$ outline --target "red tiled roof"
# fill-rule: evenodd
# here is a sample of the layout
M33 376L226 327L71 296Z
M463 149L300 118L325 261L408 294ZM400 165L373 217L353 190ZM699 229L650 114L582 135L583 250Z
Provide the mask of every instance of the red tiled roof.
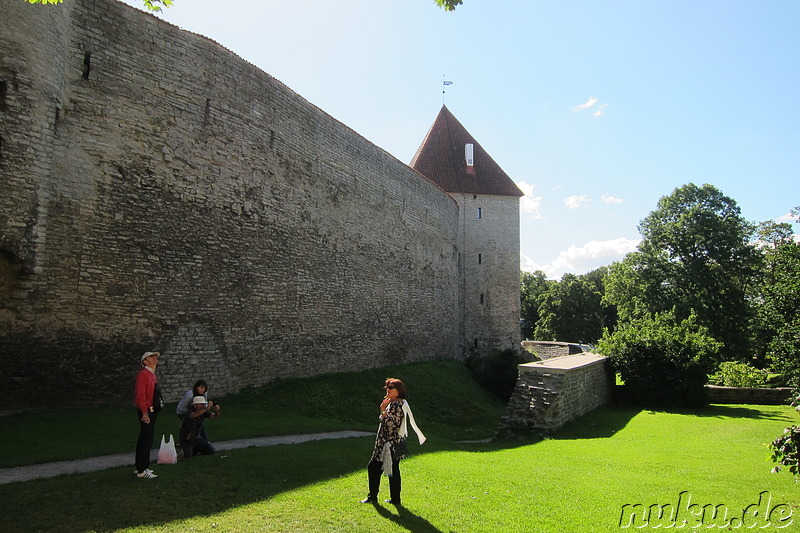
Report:
M441 110L410 164L412 168L448 192L455 193L487 194L520 197L524 195L511 179L477 142L446 107L442 106ZM474 165L472 169L467 168L465 160L465 146L469 143L473 144Z

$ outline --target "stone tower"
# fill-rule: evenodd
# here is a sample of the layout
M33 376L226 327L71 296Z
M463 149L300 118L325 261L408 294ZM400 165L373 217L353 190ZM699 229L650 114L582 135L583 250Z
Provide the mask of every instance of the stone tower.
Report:
M494 348L518 348L521 336L519 327L520 305L519 280L519 198L524 194L444 105L410 164L412 168L438 185L459 204L459 226L457 239L458 257L458 310L460 345L462 355Z

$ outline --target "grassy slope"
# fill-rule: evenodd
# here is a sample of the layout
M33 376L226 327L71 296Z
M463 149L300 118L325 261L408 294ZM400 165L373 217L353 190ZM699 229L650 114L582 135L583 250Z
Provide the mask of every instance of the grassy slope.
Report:
M0 485L0 496L5 508L16 510L3 518L8 531L105 531L121 529L140 531L403 531L618 531L622 505L639 503L649 505L675 502L680 491L688 491L693 503L723 505L739 517L745 507L758 501L760 491L769 491L773 506L787 503L793 524L783 531L800 529L799 489L790 476L770 474L764 444L797 419L789 407L717 406L698 411L656 412L604 407L567 426L552 439L460 445L455 439L488 437L503 409L476 389L458 364L434 363L284 383L224 400L227 417L214 426L212 436L251 431L250 415L237 422L233 411L251 409L250 414L264 413L264 426L273 430L307 425L310 430L319 430L311 421L321 416L320 425L336 422L350 429L375 429L374 403L381 397L380 382L389 374L407 380L416 417L431 440L422 448L412 441L410 458L403 462L405 508L355 504L366 492L365 465L372 450L372 437L226 452L158 468L158 480L136 480L127 468L10 485Z

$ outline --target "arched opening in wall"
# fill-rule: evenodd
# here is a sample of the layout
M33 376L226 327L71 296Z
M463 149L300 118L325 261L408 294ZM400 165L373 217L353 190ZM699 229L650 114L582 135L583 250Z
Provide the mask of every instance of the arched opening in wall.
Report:
M199 379L204 379L208 384L210 400L234 391L223 342L209 327L197 322L191 322L180 325L171 337L166 340L161 351L162 356L159 363L158 378L165 400L169 402L178 401L193 385Z
M12 253L4 249L0 249L0 300L5 301L9 301L22 275L23 263Z

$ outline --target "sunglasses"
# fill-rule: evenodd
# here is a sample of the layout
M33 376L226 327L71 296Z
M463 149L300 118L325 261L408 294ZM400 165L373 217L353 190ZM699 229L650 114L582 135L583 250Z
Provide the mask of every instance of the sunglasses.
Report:
M388 385L384 387L384 388L388 390L393 390L397 388L393 385Z

